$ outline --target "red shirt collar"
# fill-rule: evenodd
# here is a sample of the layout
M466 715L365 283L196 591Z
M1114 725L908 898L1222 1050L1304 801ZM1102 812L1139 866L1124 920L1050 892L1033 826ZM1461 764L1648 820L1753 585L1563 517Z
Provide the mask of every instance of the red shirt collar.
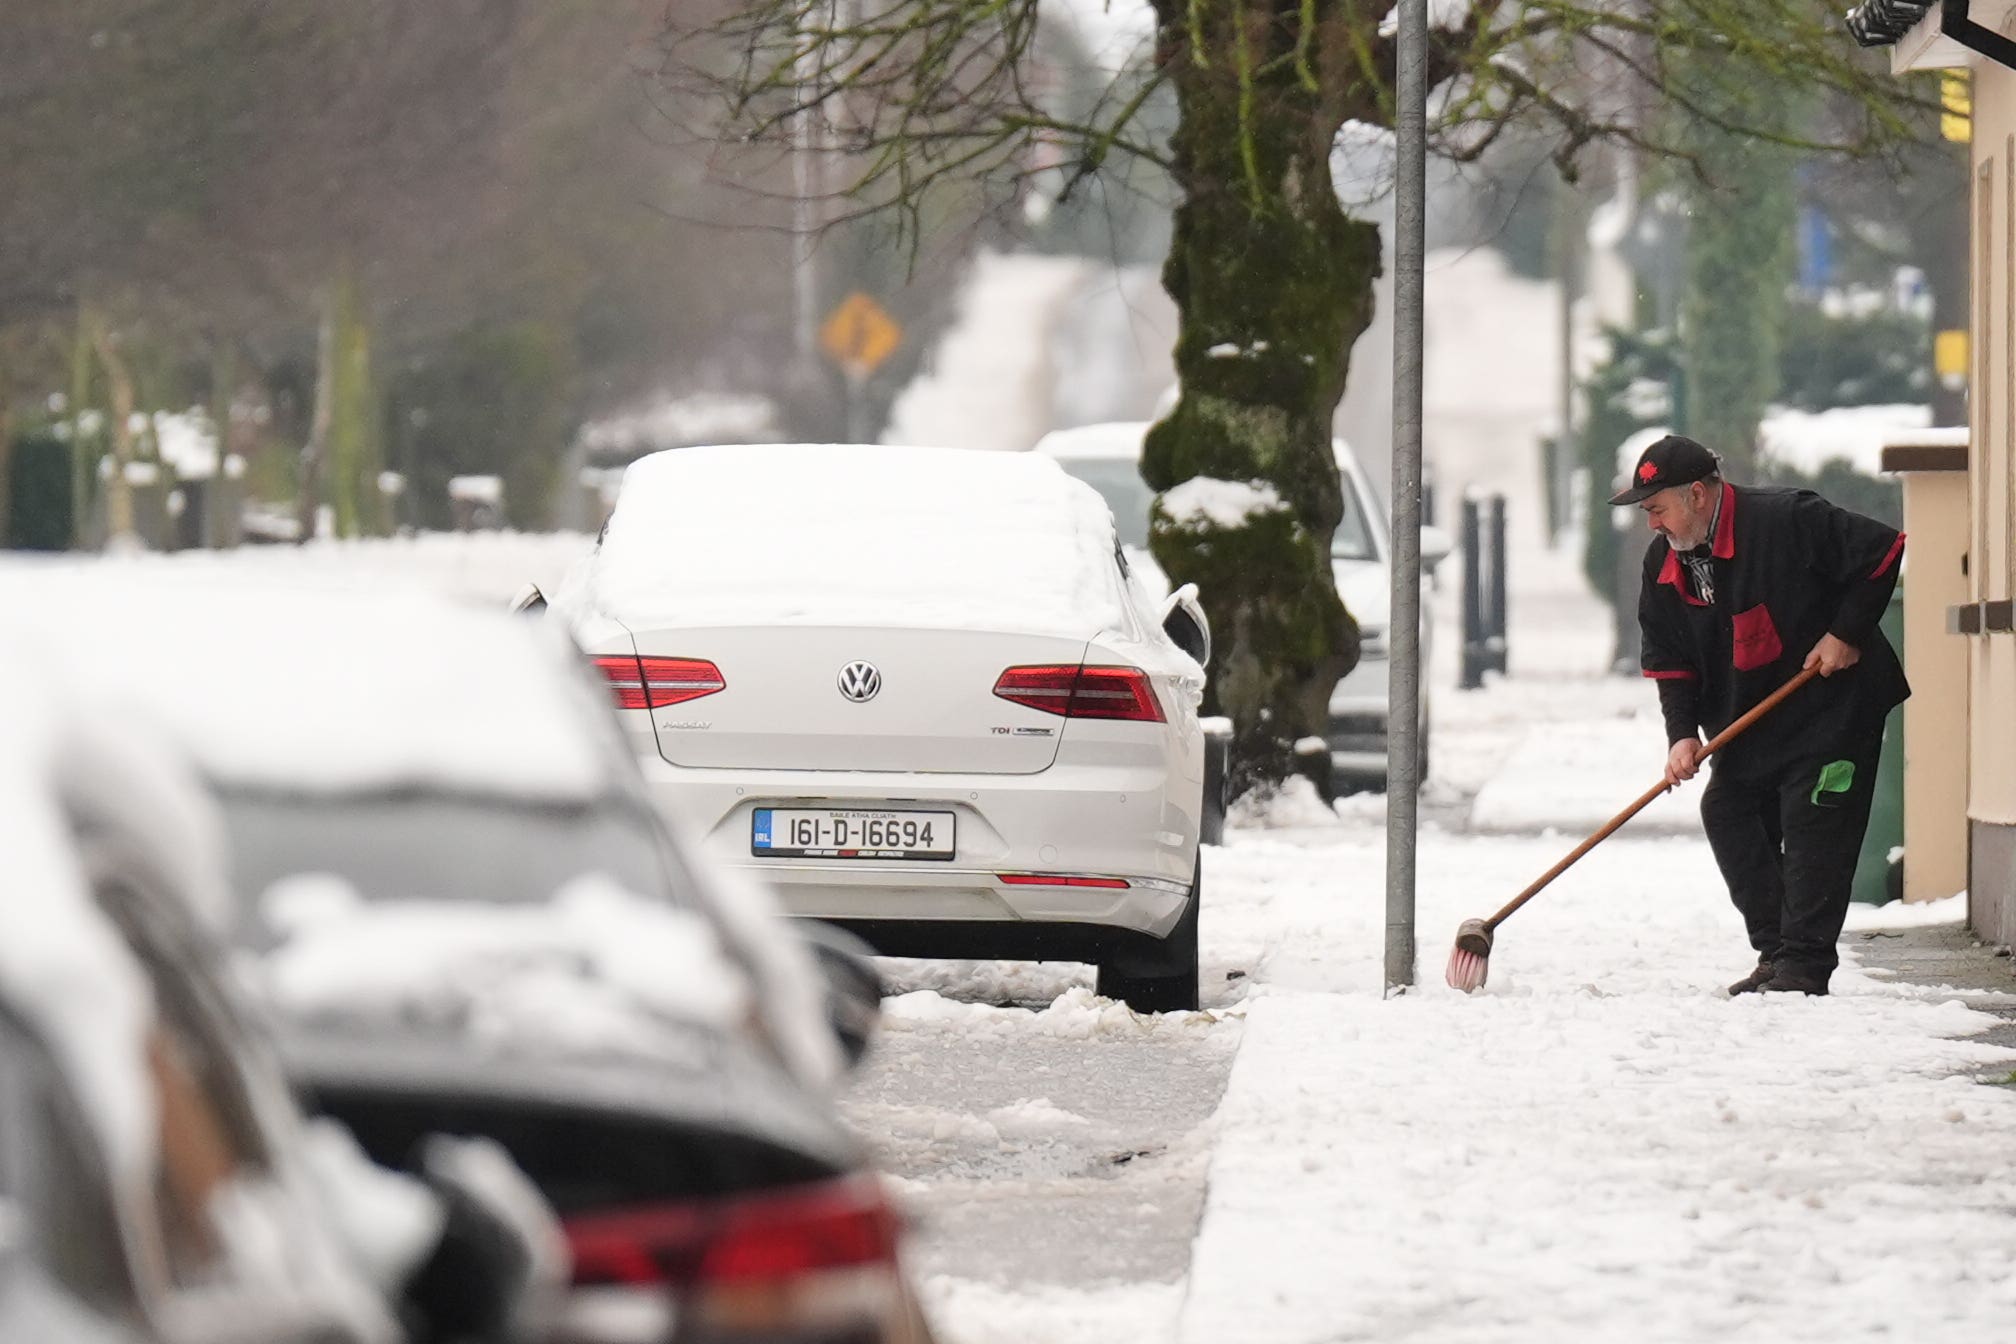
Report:
M1731 559L1735 556L1734 517L1736 506L1736 490L1730 483L1724 481L1713 541L1712 554L1717 559Z
M1736 508L1736 491L1730 483L1724 481L1711 552L1715 559L1733 559L1735 552L1734 529L1734 516ZM1671 585L1691 605L1709 605L1690 594L1682 574L1682 567L1679 555L1670 545L1657 582Z

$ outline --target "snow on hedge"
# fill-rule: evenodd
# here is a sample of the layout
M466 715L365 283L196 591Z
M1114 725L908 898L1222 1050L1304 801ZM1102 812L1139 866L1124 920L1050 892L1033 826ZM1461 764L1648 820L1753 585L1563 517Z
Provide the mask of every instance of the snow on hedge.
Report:
M1872 405L1833 408L1817 412L1778 409L1766 417L1760 428L1761 458L1772 464L1815 476L1830 460L1842 462L1864 475L1879 476L1881 451L1899 431L1923 430L1931 425L1931 409L1923 405Z
M1013 629L1083 638L1122 622L1113 525L1101 496L1042 455L867 445L749 445L682 449L647 456L630 466L600 548L585 576L586 605L635 627L763 624L840 624Z
M1910 404L1835 407L1817 412L1778 408L1766 415L1759 428L1760 462L1814 477L1828 462L1839 462L1867 476L1881 476L1881 450L1895 443L1966 443L1966 429L1931 428L1930 407ZM1623 482L1645 448L1672 431L1663 425L1633 433L1617 446L1615 482ZM1706 446L1720 452L1716 444Z

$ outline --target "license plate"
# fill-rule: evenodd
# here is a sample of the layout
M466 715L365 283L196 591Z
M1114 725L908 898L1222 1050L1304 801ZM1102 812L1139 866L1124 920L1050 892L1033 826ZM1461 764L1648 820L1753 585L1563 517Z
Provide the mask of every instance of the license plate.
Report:
M753 814L751 847L755 856L860 859L951 860L955 853L955 814L951 812L885 809L757 808Z

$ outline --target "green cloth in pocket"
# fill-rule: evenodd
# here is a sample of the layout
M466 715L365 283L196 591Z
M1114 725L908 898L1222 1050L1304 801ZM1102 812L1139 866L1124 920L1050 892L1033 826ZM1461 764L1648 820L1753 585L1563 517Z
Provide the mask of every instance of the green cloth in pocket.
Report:
M1835 806L1839 799L1824 796L1845 794L1853 788L1855 770L1853 762L1846 760L1838 760L1825 765L1820 772L1811 796L1812 804L1818 806Z

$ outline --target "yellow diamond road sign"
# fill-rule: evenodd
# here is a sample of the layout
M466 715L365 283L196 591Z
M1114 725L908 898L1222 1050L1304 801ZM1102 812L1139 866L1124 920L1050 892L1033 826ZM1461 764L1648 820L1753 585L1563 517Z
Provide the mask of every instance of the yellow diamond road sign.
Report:
M870 296L858 291L849 295L828 316L819 331L820 345L827 355L853 376L864 378L872 374L899 348L903 334L901 324Z

